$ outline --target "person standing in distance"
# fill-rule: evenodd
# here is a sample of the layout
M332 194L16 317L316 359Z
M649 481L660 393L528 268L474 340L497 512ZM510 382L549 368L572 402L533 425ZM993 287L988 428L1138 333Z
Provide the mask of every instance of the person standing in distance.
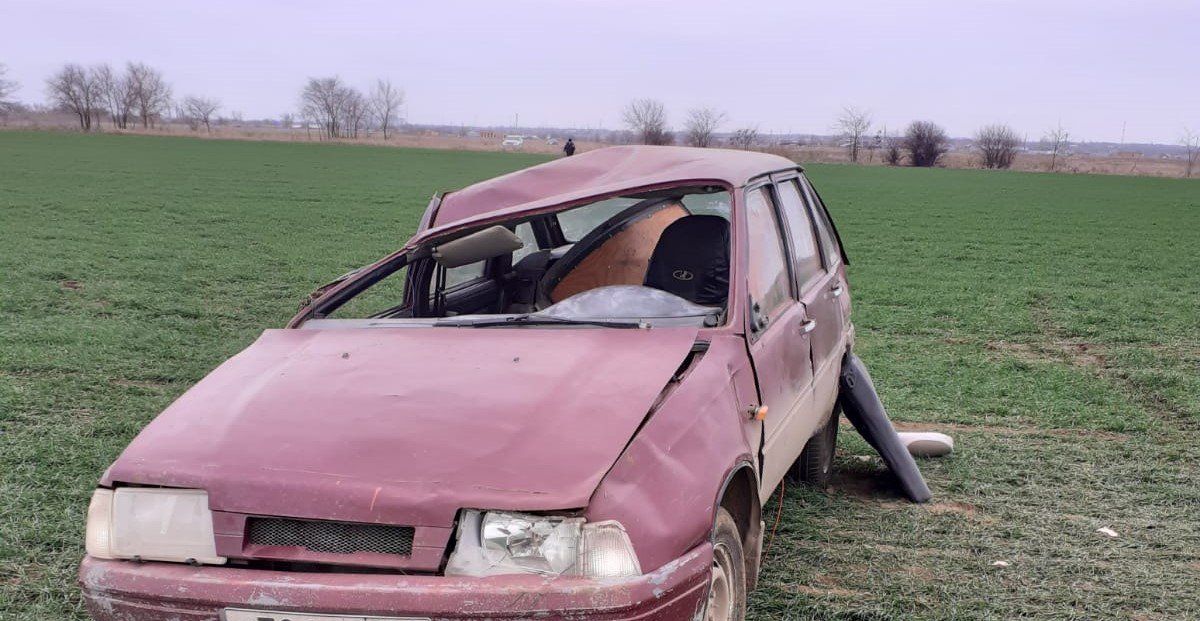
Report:
M571 156L576 152L576 147L573 141L573 138L568 138L567 142L564 145L562 150L567 157Z

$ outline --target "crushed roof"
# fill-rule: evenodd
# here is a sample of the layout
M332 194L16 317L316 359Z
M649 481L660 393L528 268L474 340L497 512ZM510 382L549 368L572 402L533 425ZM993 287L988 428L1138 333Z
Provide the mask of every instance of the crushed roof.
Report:
M774 155L752 151L662 146L617 146L585 152L521 170L472 185L445 195L430 226L438 227L475 217L521 206L533 209L628 189L690 181L717 182L738 188L761 174L798 167L793 161Z

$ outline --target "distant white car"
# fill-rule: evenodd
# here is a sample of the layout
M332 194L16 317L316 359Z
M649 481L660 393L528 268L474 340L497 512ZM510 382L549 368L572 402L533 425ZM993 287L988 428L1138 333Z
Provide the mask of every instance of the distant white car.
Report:
M519 147L523 146L524 138L523 136L515 135L509 135L502 141L501 146L506 147Z
M547 138L545 142L548 145L558 145L559 141L555 138Z

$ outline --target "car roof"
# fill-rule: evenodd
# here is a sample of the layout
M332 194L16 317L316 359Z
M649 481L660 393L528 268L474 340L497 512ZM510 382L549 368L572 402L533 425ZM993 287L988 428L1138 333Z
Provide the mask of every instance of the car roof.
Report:
M438 228L502 211L513 214L589 197L618 193L623 190L693 181L717 183L734 187L742 186L752 179L767 173L798 168L795 162L776 155L740 150L639 145L609 147L555 160L478 183L444 195L427 225Z

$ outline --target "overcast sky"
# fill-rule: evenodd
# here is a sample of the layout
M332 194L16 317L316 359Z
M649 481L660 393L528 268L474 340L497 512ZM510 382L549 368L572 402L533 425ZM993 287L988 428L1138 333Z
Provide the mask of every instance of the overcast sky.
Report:
M177 95L212 95L247 118L276 117L297 108L298 93L307 76L337 75L365 89L382 75L405 87L411 123L511 124L516 114L523 126L619 127L622 104L635 96L661 99L677 126L691 107L712 106L728 112L727 129L757 125L762 132L829 133L842 106L858 106L892 131L917 118L935 120L956 136L969 136L981 124L1003 121L1034 140L1060 121L1075 139L1118 141L1126 124L1125 141L1175 143L1187 125L1200 130L1200 0L869 0L822 2L800 0L716 2L705 0L495 0L269 2L252 0L185 3L154 1L0 0L0 61L23 86L17 97L29 103L44 101L44 79L64 63L143 61L163 70Z

